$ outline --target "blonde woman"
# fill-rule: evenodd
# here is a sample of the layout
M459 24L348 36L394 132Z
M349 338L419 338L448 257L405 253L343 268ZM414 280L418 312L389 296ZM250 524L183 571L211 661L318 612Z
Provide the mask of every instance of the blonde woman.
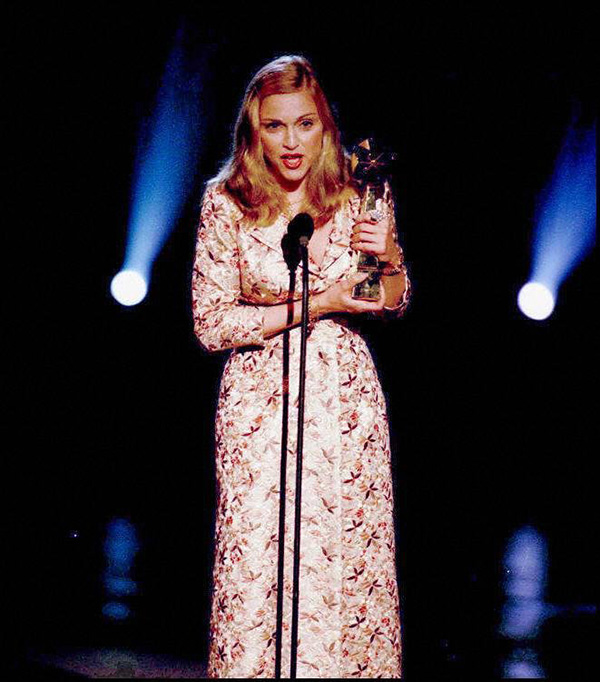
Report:
M236 124L232 156L218 176L207 185L202 205L193 278L194 333L207 351L231 350L221 381L216 423L216 464L218 495L208 676L249 678L274 676L277 585L279 488L282 416L282 332L290 328L290 412L286 532L282 657L283 675L289 670L293 548L296 410L300 324L300 276L293 306L293 321L288 325L288 272L280 244L292 216L307 211L314 218L315 230L309 245L310 311L312 330L308 340L304 442L298 677L400 677L401 667L399 603L396 580L392 481L385 401L368 348L357 330L357 314L374 313L401 316L408 302L409 284L395 233L392 201L383 201L376 215L362 214L331 110L307 59L288 55L265 65L249 83ZM355 250L376 254L385 266L381 298L376 303L352 299L351 288L365 276L351 272Z

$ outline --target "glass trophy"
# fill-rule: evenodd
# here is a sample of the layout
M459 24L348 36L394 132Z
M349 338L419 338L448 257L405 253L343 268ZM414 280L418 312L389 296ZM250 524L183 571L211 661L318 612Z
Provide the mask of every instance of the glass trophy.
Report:
M396 158L395 154L376 150L372 139L366 139L354 147L351 158L351 168L353 176L358 186L361 198L360 205L360 213L366 213L377 210L389 189L386 183L390 165ZM353 271L358 272L368 272L368 277L353 288L352 297L359 300L374 301L379 300L381 289L380 276L380 265L377 257L358 251L353 251Z

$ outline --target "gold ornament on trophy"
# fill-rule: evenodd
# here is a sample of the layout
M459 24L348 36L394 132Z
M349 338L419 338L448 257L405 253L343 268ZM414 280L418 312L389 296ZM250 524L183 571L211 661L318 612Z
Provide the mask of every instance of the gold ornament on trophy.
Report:
M386 182L391 163L396 159L396 154L375 149L373 139L366 139L354 147L351 158L351 170L359 188L361 198L360 205L360 212L381 215L379 207L386 197L389 187ZM374 301L379 300L381 289L380 278L382 274L378 257L358 251L353 251L353 269L357 272L368 272L369 276L353 288L352 297L359 300Z

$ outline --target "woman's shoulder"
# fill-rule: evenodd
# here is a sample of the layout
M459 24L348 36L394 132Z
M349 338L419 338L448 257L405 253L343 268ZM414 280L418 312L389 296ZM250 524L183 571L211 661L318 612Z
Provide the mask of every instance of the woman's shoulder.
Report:
M237 203L227 189L224 182L217 180L209 180L206 184L202 202L202 211L214 214L218 214L223 217L227 217L233 220L238 221L243 218L243 214Z

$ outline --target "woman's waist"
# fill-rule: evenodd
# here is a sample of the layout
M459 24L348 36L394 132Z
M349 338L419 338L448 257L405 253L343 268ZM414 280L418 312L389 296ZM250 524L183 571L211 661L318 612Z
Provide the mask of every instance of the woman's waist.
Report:
M348 336L358 336L360 339L359 330L359 324L350 315L338 314L332 314L320 318L314 321L309 328L308 344L313 345L317 341L323 338L344 338ZM288 330L290 338L299 341L301 337L301 326L298 325ZM282 332L268 340L283 343L284 332Z
M340 347L351 346L357 343L362 346L365 342L359 332L359 326L352 316L340 314L332 314L316 320L310 329L307 341L308 352L326 346ZM286 332L282 332L265 339L263 347L237 348L233 349L233 355L244 355L249 354L270 357L273 351L279 351L276 355L280 355L285 343ZM301 326L298 325L288 330L287 336L289 341L290 352L293 356L299 351L301 340Z
M370 360L370 352L364 339L353 327L351 319L343 315L335 315L317 320L311 330L307 342L307 374L321 376L324 367L337 367L357 362L362 364ZM289 334L280 333L265 340L264 346L248 348L236 348L230 356L223 374L228 375L232 372L239 377L247 375L252 383L269 382L269 377L279 377L283 367L283 360L286 350L286 335L288 340L287 346L290 360L289 368L290 376L297 378L301 348L301 328L298 326L289 330Z

